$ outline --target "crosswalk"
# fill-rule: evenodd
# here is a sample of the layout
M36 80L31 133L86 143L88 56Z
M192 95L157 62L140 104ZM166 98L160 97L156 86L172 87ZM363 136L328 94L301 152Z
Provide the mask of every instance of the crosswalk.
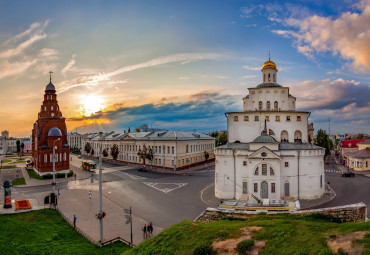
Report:
M325 172L334 173L343 173L343 171L337 170L325 170Z

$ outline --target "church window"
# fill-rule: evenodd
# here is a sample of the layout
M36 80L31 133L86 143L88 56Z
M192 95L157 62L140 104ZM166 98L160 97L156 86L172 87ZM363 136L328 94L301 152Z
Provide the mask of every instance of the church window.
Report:
M259 101L259 110L262 110L263 106L263 105L262 101Z
M276 82L276 74L273 74L273 82Z
M262 164L262 175L265 176L267 175L267 164Z
M248 192L247 186L247 182L245 181L243 181L243 194L247 194Z
M269 72L268 77L268 81L272 80L271 79L271 76Z
M320 175L320 188L322 188L323 184L322 186L323 182L322 179L322 175Z
M44 163L47 163L47 154L44 154Z
M62 157L62 153L58 154L61 156L59 157L61 162L63 160Z
M53 156L54 155L50 154L50 162L53 162Z
M243 166L247 166L247 161L243 161Z
M238 116L234 116L234 121L238 121Z
M58 154L55 154L55 162L58 162Z
M249 121L249 116L244 116L244 121Z
M51 106L51 110L53 110L53 106Z
M274 169L273 171L272 167L270 167L270 176L274 176Z
M267 106L267 110L270 110L270 105L271 107L270 102L271 101L267 101L266 108Z
M263 78L263 82L266 82L266 78L264 73Z
M51 117L54 117L54 113L51 113Z
M297 122L300 122L301 120L301 116L297 116Z
M289 162L285 162L285 167L289 167Z
M46 105L45 107L44 105L44 111L48 110L47 109Z
M255 116L255 121L259 121L259 116Z
M258 166L255 170L254 175L259 175L259 171Z
M286 116L286 120L289 121L290 121L290 116Z
M258 191L258 184L256 183L254 183L254 193L257 193Z
M275 193L276 190L275 183L271 183L271 193Z
M274 110L278 110L278 102L276 100L274 103Z
M275 119L276 122L280 122L280 116L276 116Z
M64 161L66 161L66 152L64 152Z

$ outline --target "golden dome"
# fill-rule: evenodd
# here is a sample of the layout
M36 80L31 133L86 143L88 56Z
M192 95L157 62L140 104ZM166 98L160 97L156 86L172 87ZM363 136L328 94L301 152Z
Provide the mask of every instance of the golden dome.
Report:
M269 68L276 69L276 64L272 61L270 59L263 64L263 69L267 69Z

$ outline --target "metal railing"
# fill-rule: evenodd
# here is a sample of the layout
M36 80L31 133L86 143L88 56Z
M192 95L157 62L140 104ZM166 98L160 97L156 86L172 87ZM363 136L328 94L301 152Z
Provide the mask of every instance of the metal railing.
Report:
M103 247L113 243L119 241L125 244L126 244L131 247L135 247L136 246L132 243L120 237L115 237L117 238L114 238L110 240L104 242L100 244L102 247L103 245Z

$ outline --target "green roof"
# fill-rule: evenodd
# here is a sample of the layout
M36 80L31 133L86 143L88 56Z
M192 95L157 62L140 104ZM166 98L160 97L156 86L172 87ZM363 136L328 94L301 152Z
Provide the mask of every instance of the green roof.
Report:
M259 88L263 88L278 87L283 87L282 85L275 83L262 83L260 84L255 87Z
M262 134L262 135L257 137L252 143L278 143L274 138L268 135Z

